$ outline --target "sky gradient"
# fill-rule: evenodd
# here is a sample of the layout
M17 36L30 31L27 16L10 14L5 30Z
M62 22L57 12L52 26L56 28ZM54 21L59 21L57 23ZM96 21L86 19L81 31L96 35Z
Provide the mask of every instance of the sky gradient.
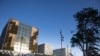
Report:
M72 35L71 31L74 30L75 32L76 28L76 25L75 18L73 18L73 15L84 8L88 7L92 7L98 9L100 12L100 0L0 0L0 35L1 33L3 28L7 22L11 17L16 19L27 24L35 27L39 29L38 42L40 44L44 43L48 43L52 45L54 49L59 48L60 48L60 30L62 30L62 33L64 37L63 46L63 47L67 47L67 44L71 49L70 44L70 40L72 36ZM74 55L78 56L82 56L82 52L77 48L72 48L72 51Z

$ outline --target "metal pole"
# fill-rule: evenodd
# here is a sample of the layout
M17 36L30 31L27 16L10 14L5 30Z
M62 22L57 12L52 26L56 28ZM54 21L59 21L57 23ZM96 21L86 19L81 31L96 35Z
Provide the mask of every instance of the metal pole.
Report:
M60 30L61 42L61 50L62 48L62 42L64 37L62 36L62 32Z
M62 56L62 33L60 29L60 34L61 46L61 56Z
M61 30L60 30L61 42L61 56L62 54L62 44L63 46L62 42L64 38L62 34Z
M61 50L62 48L62 38L61 40Z

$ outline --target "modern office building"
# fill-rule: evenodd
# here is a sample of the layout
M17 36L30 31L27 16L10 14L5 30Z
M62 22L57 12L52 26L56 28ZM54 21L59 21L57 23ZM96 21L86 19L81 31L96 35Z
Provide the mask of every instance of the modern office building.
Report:
M53 49L51 45L49 44L40 44L38 47L38 53L42 55L39 56L52 56L53 54Z
M63 48L61 49L62 48L53 50L53 56L70 56L70 50L67 48Z
M1 35L0 42L0 49L5 50L12 51L17 54L20 53L26 54L29 53L37 53L38 49L37 38L38 33L38 29L29 25L26 24L18 21L19 20L12 19L8 21L3 30Z

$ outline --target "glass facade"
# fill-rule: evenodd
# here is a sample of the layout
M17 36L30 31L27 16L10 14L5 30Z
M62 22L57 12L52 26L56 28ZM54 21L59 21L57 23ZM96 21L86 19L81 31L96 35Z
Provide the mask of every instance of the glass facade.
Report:
M18 29L15 41L14 46L14 50L17 52L22 53L26 53L30 52L29 49L29 43L31 35L32 27L23 23L19 23Z
M11 52L14 56L19 55L20 56L24 54L26 54L33 53L31 54L36 53L37 53L38 49L37 51L38 47L37 49L37 41L38 29L34 27L28 25L18 21L14 19L10 19L4 28L2 32L2 35L0 37L0 46L1 44L0 49L4 50L4 52L8 54L8 52Z

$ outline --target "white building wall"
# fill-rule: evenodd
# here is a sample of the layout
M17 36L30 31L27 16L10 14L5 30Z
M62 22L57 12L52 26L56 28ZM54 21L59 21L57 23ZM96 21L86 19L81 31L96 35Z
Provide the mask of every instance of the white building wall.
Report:
M52 49L51 45L47 44L45 44L45 48L43 49L45 49L44 54L49 55L53 55L53 47Z
M42 44L38 46L38 52L46 55L53 55L53 49L51 45L49 44Z
M63 48L61 49L55 49L53 52L53 56L70 56L70 50L67 48Z

